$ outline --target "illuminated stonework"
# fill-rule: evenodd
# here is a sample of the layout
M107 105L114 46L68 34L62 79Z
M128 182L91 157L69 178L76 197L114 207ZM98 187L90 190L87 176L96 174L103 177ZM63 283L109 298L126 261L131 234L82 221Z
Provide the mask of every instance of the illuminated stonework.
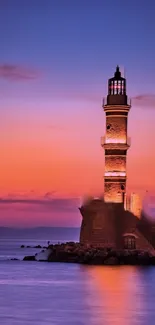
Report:
M127 125L128 113L130 109L130 105L128 105L128 101L126 93L126 79L122 77L118 67L117 66L115 74L113 78L109 79L108 88L108 94L107 99L104 103L103 107L106 115L106 132L105 136L101 140L101 144L104 148L105 152L105 162L104 185L104 196L105 202L124 202L124 198L126 190L126 163L127 151L130 146L129 139L127 135Z
M121 116L117 116L118 115L114 116L106 116L106 140L110 140L110 141L115 143L117 140L118 144L120 139L121 143L126 143L127 131L127 117Z
M126 172L114 171L116 172L112 171L114 172L105 172L105 174L103 175L110 177L110 176L117 177L123 176L124 178L126 176Z
M125 201L125 209L131 212L136 216L139 218L141 217L142 207L142 200L141 196L136 193L132 193L128 196L126 196Z
M105 143L110 144L125 144L126 143L126 139L120 139L122 138L115 139L117 138L109 138L111 137L105 139Z
M108 172L118 171L121 172L126 172L126 156L124 155L125 156L115 155L106 155L105 158L105 171Z
M125 185L126 181L125 179L121 180L123 181L119 180L116 182L110 181L112 182L106 181L105 180L104 189L106 202L122 202L122 197L123 197L122 193L121 186L125 188L126 184Z

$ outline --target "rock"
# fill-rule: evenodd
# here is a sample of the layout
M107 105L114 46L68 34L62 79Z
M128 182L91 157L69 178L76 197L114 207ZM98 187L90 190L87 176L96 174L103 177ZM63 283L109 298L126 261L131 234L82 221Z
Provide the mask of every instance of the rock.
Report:
M155 256L151 256L150 258L151 262L151 265L155 265Z
M75 263L93 265L155 265L155 256L151 255L148 251L128 250L114 250L113 248L105 247L95 247L83 245L79 243L69 242L65 242L67 243L50 244L47 249L39 253L34 256L27 256L23 259L26 260L35 261L33 260L41 261L56 262ZM41 248L41 246L37 244L36 248Z
M40 246L42 245L30 246L31 245L24 246L26 245L21 245L21 248L39 248L37 249L43 248L47 249L46 245L45 247Z
M9 260L18 261L20 260L17 258L12 258Z
M23 261L35 261L35 259L36 261L35 256L25 256L23 259Z
M119 265L120 264L117 257L110 257L106 259L105 258L104 264L107 265Z
M43 250L40 252L36 254L35 255L35 260L40 261L48 261L48 258L51 253L51 250L47 249L48 250Z

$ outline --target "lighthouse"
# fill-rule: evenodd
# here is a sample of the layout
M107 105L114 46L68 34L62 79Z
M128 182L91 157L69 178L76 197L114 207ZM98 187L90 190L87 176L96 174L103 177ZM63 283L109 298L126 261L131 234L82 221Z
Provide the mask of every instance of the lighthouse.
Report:
M127 152L130 146L130 140L128 137L128 132L127 128L128 124L128 114L131 107L131 104L128 99L126 92L126 79L122 77L120 70L118 65L113 77L108 80L108 94L106 98L103 102L103 108L105 113L106 121L106 127L105 136L101 138L101 144L104 149L105 155L104 185L104 198L105 202L123 203L126 196L126 183L127 177L126 168L127 156Z
M127 98L126 89L126 79L122 77L118 65L113 78L108 79L108 94L103 104L106 120L106 130L105 135L102 139L102 146L105 152L104 192L104 198L101 197L85 200L79 208L82 218L80 233L80 244L88 246L101 247L117 249L121 249L136 250L134 249L149 251L155 255L155 223L150 222L144 215L140 219L136 217L134 200L132 200L132 208L129 212L125 207L126 189L126 178L127 180L126 170L127 152L130 146L127 129L128 115L131 105ZM88 259L89 261L90 256L89 254Z

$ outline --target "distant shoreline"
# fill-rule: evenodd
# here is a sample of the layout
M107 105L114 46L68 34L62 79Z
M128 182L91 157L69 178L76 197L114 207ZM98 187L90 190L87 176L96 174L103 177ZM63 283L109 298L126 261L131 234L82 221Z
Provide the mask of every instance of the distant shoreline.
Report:
M45 240L50 240L59 238L59 236L65 235L65 240L71 240L75 239L76 241L77 236L79 236L80 231L80 227L40 227L22 228L4 227L0 227L0 238L4 238L9 236L13 236L20 235L18 236L33 235L38 235L38 239L44 236Z
M0 231L5 230L18 230L16 231L20 230L18 231L23 230L41 230L46 229L44 230L55 229L80 229L80 225L79 227L63 226L64 227L56 226L41 226L25 227L14 227L0 226Z

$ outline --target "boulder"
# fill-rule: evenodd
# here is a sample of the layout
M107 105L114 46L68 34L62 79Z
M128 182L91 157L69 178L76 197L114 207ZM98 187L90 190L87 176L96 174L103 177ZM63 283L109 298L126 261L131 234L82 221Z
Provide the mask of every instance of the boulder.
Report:
M104 265L119 265L120 264L118 258L116 257L110 257L104 260Z
M116 250L112 248L107 247L96 247L85 245L81 245L80 243L68 242L66 243L50 244L46 250L39 253L34 256L25 256L24 260L28 260L32 261L36 260L52 262L57 262L74 263L94 265L155 265L155 256L150 255L148 251L132 250ZM37 244L36 248L41 248L41 246Z
M35 259L36 261L35 256L25 256L23 259L23 261L35 261Z

